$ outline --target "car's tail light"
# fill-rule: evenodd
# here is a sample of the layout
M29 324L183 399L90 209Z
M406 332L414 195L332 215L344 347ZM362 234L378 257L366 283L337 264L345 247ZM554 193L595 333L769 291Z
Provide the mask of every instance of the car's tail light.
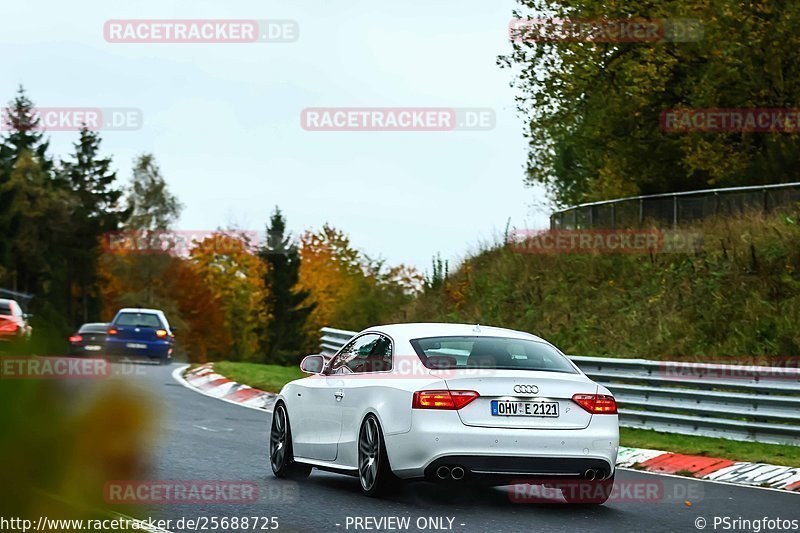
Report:
M76 335L70 336L69 339L68 339L70 343L77 343L82 341L83 339L81 335Z
M617 414L617 409L616 402L613 396L597 394L574 394L572 400L591 414Z
M156 335L157 337L162 338L167 336L167 331L163 329L160 329L156 330Z
M413 395L412 408L417 409L432 409L459 410L480 396L476 391L466 390L428 390L426 391L416 391Z
M106 332L110 335L116 335L118 332L119 331L115 328L111 328Z
M3 320L5 321L0 321L0 331L16 331L19 327L19 326L16 322L12 321L7 321Z

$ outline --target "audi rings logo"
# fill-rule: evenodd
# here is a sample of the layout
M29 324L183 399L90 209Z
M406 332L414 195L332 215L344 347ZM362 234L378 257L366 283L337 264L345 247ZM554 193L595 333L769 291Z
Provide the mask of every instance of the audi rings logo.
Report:
M515 393L521 393L536 394L539 392L539 388L534 385L515 385L513 389Z

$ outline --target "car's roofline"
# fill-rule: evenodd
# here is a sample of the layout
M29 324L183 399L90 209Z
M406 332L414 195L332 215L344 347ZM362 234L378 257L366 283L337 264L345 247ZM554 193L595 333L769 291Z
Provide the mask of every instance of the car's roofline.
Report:
M543 339L531 333L505 328L476 324L452 323L405 323L403 324L389 324L379 325L368 328L359 333L374 332L382 332L392 336L408 339L441 336L474 336L499 337L525 339L547 342Z

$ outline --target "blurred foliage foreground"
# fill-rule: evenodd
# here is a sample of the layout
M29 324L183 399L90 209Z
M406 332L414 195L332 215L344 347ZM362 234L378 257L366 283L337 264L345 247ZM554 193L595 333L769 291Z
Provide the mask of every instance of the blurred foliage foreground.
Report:
M149 462L146 455L154 429L153 407L142 393L117 380L86 380L0 379L0 455L2 462L0 473L0 517L30 519L35 525L40 515L52 519L109 519L108 506L104 501L104 485L111 480L142 479ZM130 505L120 511L129 515L133 513Z

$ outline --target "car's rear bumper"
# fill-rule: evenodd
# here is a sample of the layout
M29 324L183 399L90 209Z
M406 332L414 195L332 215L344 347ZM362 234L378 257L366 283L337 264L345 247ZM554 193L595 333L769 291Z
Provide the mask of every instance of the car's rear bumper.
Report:
M570 430L512 429L465 426L454 411L415 411L412 416L412 426L409 432L384 436L392 470L401 478L423 478L436 479L436 469L441 465L462 467L467 475L489 478L505 477L518 479L522 476L533 478L580 477L589 469L601 469L607 476L613 474L619 443L618 417L614 415L594 415L586 428Z
M151 358L163 359L171 356L172 342L162 341L149 341L133 340L115 339L113 340L107 340L105 346L105 354L113 356L121 356ZM147 346L144 348L129 347L128 344L141 344Z
M424 469L424 477L431 481L449 481L455 479L452 475L453 469L461 467L463 474L459 473L456 478L480 479L498 484L502 484L527 480L559 480L584 479L590 470L592 479L606 479L614 472L613 468L606 459L578 457L550 457L471 455L448 455L435 460Z
M77 344L70 344L68 348L68 355L71 356L100 357L106 354L106 348L104 342L87 342L89 343ZM96 347L98 348L89 349L85 348L88 346L92 347Z

